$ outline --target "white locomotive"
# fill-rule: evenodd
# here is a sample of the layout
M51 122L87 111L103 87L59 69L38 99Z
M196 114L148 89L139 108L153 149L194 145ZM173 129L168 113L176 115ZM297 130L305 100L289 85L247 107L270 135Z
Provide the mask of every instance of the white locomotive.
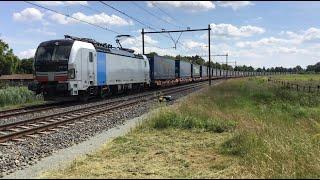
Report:
M115 48L108 44L101 44L91 39L74 37L65 35L65 39L48 41L41 43L38 48L35 55L35 78L37 83L29 86L29 89L43 94L45 98L56 97L64 97L77 96L83 99L87 99L91 95L98 95L102 97L111 94L130 90L139 90L150 84L149 68L149 62L146 56L134 54L134 50L126 49L121 47Z

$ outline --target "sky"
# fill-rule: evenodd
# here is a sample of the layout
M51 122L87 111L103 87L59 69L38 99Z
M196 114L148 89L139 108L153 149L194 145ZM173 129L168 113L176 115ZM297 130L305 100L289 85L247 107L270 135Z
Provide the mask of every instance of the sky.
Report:
M163 1L104 1L105 5L98 1L28 1L37 5L34 5L21 1L0 1L0 38L6 41L18 57L23 58L33 57L37 47L41 42L56 39L63 39L65 34L80 37L92 38L100 42L116 45L115 36L119 34L131 35L131 38L121 39L121 43L123 47L134 49L138 53L142 53L141 30L150 31L188 29L201 29L211 27L211 53L215 55L228 53L228 62L235 62L239 65L250 65L254 67L273 67L277 66L292 67L300 64L304 69L307 65L314 64L320 61L320 10L320 2L288 1ZM145 34L146 53L153 51L161 55L199 55L208 61L208 32L204 31L190 32L181 33ZM225 62L225 56L210 58L214 62ZM56 11L69 16L69 17L55 13ZM178 43L174 49L176 40Z

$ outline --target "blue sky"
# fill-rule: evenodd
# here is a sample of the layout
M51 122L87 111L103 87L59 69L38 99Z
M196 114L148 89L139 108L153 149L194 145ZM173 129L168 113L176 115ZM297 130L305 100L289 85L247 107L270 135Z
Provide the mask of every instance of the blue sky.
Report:
M135 50L141 54L141 37L140 32L143 27L147 29L146 25L158 29L165 29L170 30L189 27L194 28L206 28L211 23L212 54L229 54L229 61L237 61L237 65L251 65L255 67L266 67L277 66L292 67L298 65L306 66L320 61L320 43L320 2L290 2L224 1L179 1L150 1L122 2L110 1L106 3L124 12L130 16L137 19L145 25L142 25L136 21L96 1L76 1L72 2L64 1L40 1L34 3L60 12L109 29L124 34L131 34L132 38L123 40L122 45ZM24 2L1 2L0 3L0 38L5 40L20 58L33 56L38 44L43 41L63 38L63 34L92 38L101 42L105 42L115 45L114 38L117 34L86 24L77 21ZM182 34L176 49L172 48L174 45L168 34L146 35L146 52L154 51L162 55L166 54L173 55L207 55L207 32L190 32ZM213 61L224 62L224 57L215 57ZM179 34L171 34L174 39L178 38Z

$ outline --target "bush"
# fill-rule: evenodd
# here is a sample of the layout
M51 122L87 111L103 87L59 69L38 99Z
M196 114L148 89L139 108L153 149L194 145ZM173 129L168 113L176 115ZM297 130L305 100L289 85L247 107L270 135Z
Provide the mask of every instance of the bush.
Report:
M18 104L27 103L31 103L33 102L42 100L42 97L38 95L37 97L33 92L28 90L27 87L8 87L4 89L0 89L0 106L14 105Z
M149 123L149 127L156 129L174 128L183 129L201 129L206 131L210 131L218 133L220 133L231 130L236 126L236 121L216 119L211 118L199 117L195 114L194 115L190 115L184 114L178 111L179 112L175 112L172 110L166 109L162 109L161 111L152 118L150 119Z

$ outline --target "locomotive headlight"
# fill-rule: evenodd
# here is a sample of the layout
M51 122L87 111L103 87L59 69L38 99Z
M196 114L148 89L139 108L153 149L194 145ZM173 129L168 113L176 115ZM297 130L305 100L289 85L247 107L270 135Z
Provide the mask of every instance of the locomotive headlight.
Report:
M68 78L70 79L74 79L75 77L75 69L69 69L68 72Z

